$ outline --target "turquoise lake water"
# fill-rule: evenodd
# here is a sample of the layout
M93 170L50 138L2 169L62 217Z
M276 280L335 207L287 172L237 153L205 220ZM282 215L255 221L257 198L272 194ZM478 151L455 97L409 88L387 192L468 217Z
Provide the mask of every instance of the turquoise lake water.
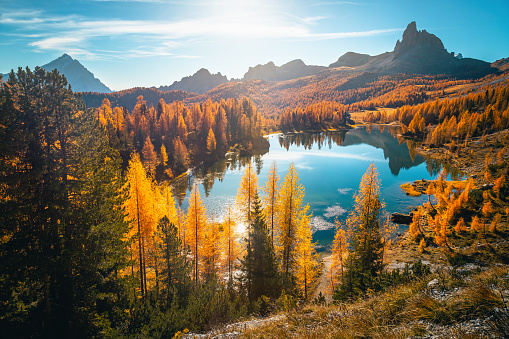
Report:
M333 238L333 224L336 217L343 221L353 206L353 195L358 188L362 176L372 162L376 165L381 181L381 196L386 205L385 209L388 213L397 212L409 212L410 208L425 201L428 196L408 197L400 188L401 184L419 179L434 179L441 167L437 164L427 161L420 155L411 156L406 142L400 143L397 137L398 130L393 128L371 128L362 127L346 131L311 133L303 133L287 135L269 135L270 149L266 154L250 157L258 174L259 186L263 186L267 178L267 174L272 162L276 161L281 182L292 161L298 171L301 183L305 188L305 197L304 202L309 204L313 216L314 240L324 247L330 244ZM195 181L199 182L200 193L210 218L221 218L228 204L233 204L244 168L250 158L231 154L225 159L207 168L200 168L193 171L185 184L175 188L174 193L181 197L182 208L186 209L188 205L187 199L190 189ZM187 193L184 199L183 191Z

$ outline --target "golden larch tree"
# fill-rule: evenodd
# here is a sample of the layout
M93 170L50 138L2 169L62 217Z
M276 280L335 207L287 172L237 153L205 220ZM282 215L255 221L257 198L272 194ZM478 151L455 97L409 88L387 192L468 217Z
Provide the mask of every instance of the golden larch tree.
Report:
M335 288L337 282L338 267L341 273L341 278L343 277L345 256L347 255L348 251L348 238L347 233L342 227L341 223L336 219L335 224L336 231L332 245L331 264L329 272L329 278L331 285L331 292L333 292Z
M293 163L291 163L283 181L280 191L279 199L278 226L277 252L281 260L282 272L288 277L292 267L295 256L296 233L299 225L299 217L302 207L304 195L304 188L300 183L298 173Z
M203 240L207 222L206 209L200 196L198 186L195 182L189 200L189 206L187 211L186 228L189 238L188 244L191 248L191 252L194 257L194 277L196 283L199 277L199 263L201 259L199 253L203 245Z
M237 242L237 238L236 225L233 211L231 206L229 205L227 209L227 213L224 220L223 224L222 239L222 244L224 256L224 266L227 272L228 276L229 282L233 282L233 272L235 268L235 262L239 254L239 247Z
M216 147L216 139L213 131L212 128L210 128L206 139L207 147L208 152L212 152L215 151Z
M203 265L202 274L206 281L212 280L215 276L216 277L219 271L221 251L220 236L220 224L217 222L211 222L206 225L204 233L201 258L202 256Z
M258 179L250 161L249 161L245 169L239 185L239 187L235 201L236 207L240 214L239 218L241 222L248 223L251 221L251 211L254 200L255 195L258 189Z
M311 215L309 214L309 205L306 205L301 211L299 217L299 221L296 234L295 261L295 275L298 289L304 294L305 301L307 300L309 287L315 279L317 273L318 261L318 255L315 248L317 244L312 242L312 228L310 222Z
M145 141L145 143L142 150L143 162L144 165L148 173L149 173L153 176L155 174L155 170L157 163L157 155L154 149L154 147L149 137L147 137Z
M263 200L264 212L265 219L267 224L270 229L271 239L274 247L274 231L275 225L277 218L278 205L279 193L279 176L277 173L277 165L275 161L271 165L268 174L268 178L263 188L264 194Z
M162 143L160 150L160 158L159 162L161 163L163 167L166 167L167 165L168 159L167 150L166 152L166 147Z
M128 237L136 239L132 244L131 252L132 258L139 264L140 288L142 294L147 293L147 274L146 270L147 256L147 250L152 247L152 240L157 221L157 215L154 214L154 207L155 203L151 180L147 176L138 154L134 153L129 163L126 178L126 186L129 196L124 205L127 219L131 225Z
M165 216L167 217L170 223L177 225L177 211L175 206L175 202L171 188L168 184L166 184L160 188L160 195L159 210L160 214L159 219ZM177 228L178 230L178 225Z
M348 260L345 265L347 269L344 280L348 282L342 289L352 296L357 289L364 291L371 286L372 282L369 277L375 277L383 270L383 257L384 241L381 228L380 216L384 207L384 203L380 199L380 187L381 183L378 177L378 172L373 162L362 177L358 192L354 195L355 203L354 208L349 214L345 224L351 232L351 242L352 251L349 253Z

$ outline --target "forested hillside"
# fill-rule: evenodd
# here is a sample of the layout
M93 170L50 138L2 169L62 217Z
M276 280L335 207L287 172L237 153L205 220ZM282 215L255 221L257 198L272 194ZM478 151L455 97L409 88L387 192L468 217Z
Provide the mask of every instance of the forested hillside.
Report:
M328 289L333 304L352 309L361 300L401 287L408 296L394 313L432 322L450 324L454 322L453 308L463 319L484 318L475 305L492 312L505 303L490 288L467 287L465 300L426 304L411 298L424 298L421 280L441 275L419 260L401 270L388 268L391 258L402 254L402 245L412 248L412 253L456 267L468 262L506 265L509 251L506 245L508 208L507 149L509 118L509 85L502 74L475 81L426 76L387 75L380 78L367 73L337 81L336 92L318 87L309 93L324 93L300 107L306 92L287 87L287 109L263 115L254 102L277 95L253 88L261 97L224 98L216 91L217 101L204 96L166 102L162 92L151 90L152 99L161 94L156 105L149 105L141 94L130 108L103 98L99 108L86 108L81 96L71 91L64 76L40 68L20 70L0 86L0 332L3 337L172 337L186 329L201 333L250 316L264 316L278 312L290 317L303 310L300 305L323 305L328 302L316 288ZM395 226L383 217L384 205L379 174L372 162L353 196L353 207L343 221L335 221L335 235L330 250L330 267L320 263L312 233L310 206L304 203L305 191L293 162L281 177L277 162L272 163L263 188L250 160L246 161L234 203L222 206L224 213L220 220L208 212L196 183L191 186L187 209L181 209L182 196L176 198L168 181L202 162L214 162L230 150L247 154L269 146L262 133L268 130L296 131L350 128L352 112L377 108L362 115L365 123L400 124L404 130L398 142L408 140L411 151L438 157L433 149L446 157L446 161L465 159L476 174L461 181L448 181L445 170L436 180L414 183L411 194L427 194L429 201L413 210L407 236L394 246ZM440 316L421 315L407 308L439 310ZM224 84L224 88L239 85L273 86L261 81ZM504 333L509 327L503 320L495 326L497 333ZM403 326L398 315L386 321L391 326ZM503 285L497 272L491 272L497 286ZM318 318L323 306L309 311ZM452 272L448 281L460 281ZM470 293L485 293L486 300ZM286 327L299 334L300 327Z

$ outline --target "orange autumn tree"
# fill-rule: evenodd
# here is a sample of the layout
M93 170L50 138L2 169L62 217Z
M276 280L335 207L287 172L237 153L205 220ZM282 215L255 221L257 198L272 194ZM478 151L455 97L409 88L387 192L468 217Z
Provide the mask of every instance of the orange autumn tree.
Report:
M229 283L233 283L233 273L235 266L235 262L239 254L239 247L237 242L237 238L236 225L234 219L234 215L230 204L227 209L227 213L225 217L223 222L222 241L221 241L223 249L224 257L224 265L223 265L226 269Z
M188 232L187 230L186 217L184 213L181 209L179 205L177 208L175 226L176 226L179 233L179 237L182 243L182 247L184 251L188 251L189 250L189 246L188 242L189 238Z
M206 141L207 147L208 152L212 152L215 151L216 147L216 139L213 131L210 127Z
M177 230L179 230L179 224L177 221L177 211L175 206L175 202L171 188L167 183L160 188L159 209L160 214L159 219L165 216L168 218L169 222L174 224L177 226Z
M188 246L190 246L192 256L194 257L194 279L196 283L199 278L199 262L201 262L200 252L203 246L204 233L206 229L207 225L206 209L200 196L197 184L195 182L189 200L189 206L187 211L186 228L188 235Z
M143 163L147 171L150 175L154 176L157 163L157 155L155 151L154 152L154 147L149 137L147 137L144 144L142 151L143 161Z
M219 271L220 265L221 250L220 237L220 223L216 222L207 223L203 233L204 234L202 244L202 253L201 255L203 264L202 275L205 281L209 281L214 279L217 275Z
M346 231L341 228L341 223L336 218L335 225L336 231L332 245L331 264L329 272L329 278L331 286L331 291L334 291L337 282L338 266L341 270L341 278L343 277L344 267L344 259L348 252L348 236Z
M354 196L355 202L354 208L349 214L345 222L346 227L351 231L350 244L352 249L349 253L347 262L345 263L346 273L343 277L340 289L335 291L336 296L347 297L359 296L359 292L372 288L373 278L380 274L384 266L383 261L384 240L382 232L383 227L380 218L384 208L384 204L380 197L380 190L381 182L378 176L378 172L373 162L362 177L359 189Z
M301 214L304 195L304 188L300 181L297 170L292 162L281 185L280 192L278 218L278 234L276 247L277 253L281 261L281 269L286 278L289 278L295 261L296 232L297 233Z
M312 242L312 228L310 222L311 215L309 214L309 205L307 205L300 211L299 220L296 235L295 258L295 275L298 289L304 294L304 299L307 300L309 287L315 279L318 271L318 255L315 248L317 244Z
M126 213L126 218L129 222L131 226L127 237L134 240L131 246L131 258L136 261L139 268L138 271L140 279L140 288L141 294L147 293L147 263L149 260L147 257L148 249L152 248L152 241L154 232L158 218L154 211L155 200L152 190L152 182L147 176L138 154L134 153L129 164L126 177L126 186L129 196L124 205ZM134 267L132 267L131 273L134 274Z
M244 173L241 179L238 190L235 200L236 207L239 212L239 218L241 222L249 223L251 220L251 215L252 205L256 194L258 189L258 179L250 161L245 168Z
M457 224L460 215L465 206L468 201L470 192L473 187L473 180L457 183L445 181L446 174L443 170L436 181L430 184L429 192L433 192L433 194L437 199L438 203L433 206L428 202L428 206L432 207L436 212L435 216L428 215L428 224L434 233L435 239L435 243L440 246L445 246L452 251L449 241L450 236L452 231ZM461 223L457 230L463 230Z
M265 194L263 198L264 214L266 222L270 230L272 244L274 245L274 231L275 225L277 218L278 205L279 191L279 176L277 173L277 165L275 161L271 165L268 173L268 177L263 189Z

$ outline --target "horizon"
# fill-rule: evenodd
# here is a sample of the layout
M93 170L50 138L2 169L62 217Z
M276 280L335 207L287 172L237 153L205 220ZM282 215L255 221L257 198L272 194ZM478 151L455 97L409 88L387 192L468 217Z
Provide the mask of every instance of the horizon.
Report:
M286 1L226 1L107 0L59 1L43 4L27 0L14 3L0 0L4 10L0 15L0 29L2 52L0 73L7 73L18 67L34 67L46 64L66 53L81 63L108 87L114 91L136 87L152 87L167 86L204 68L212 74L220 73L230 79L241 79L249 68L272 61L278 66L299 58L308 65L328 66L348 51L376 55L391 51L409 23L416 20L418 30L424 30L440 38L449 52L461 53L465 57L491 62L509 56L509 28L504 18L509 6L505 1L478 1L466 3L451 1L446 4L436 1L424 4L407 3L397 0L381 3L334 1L294 2Z

